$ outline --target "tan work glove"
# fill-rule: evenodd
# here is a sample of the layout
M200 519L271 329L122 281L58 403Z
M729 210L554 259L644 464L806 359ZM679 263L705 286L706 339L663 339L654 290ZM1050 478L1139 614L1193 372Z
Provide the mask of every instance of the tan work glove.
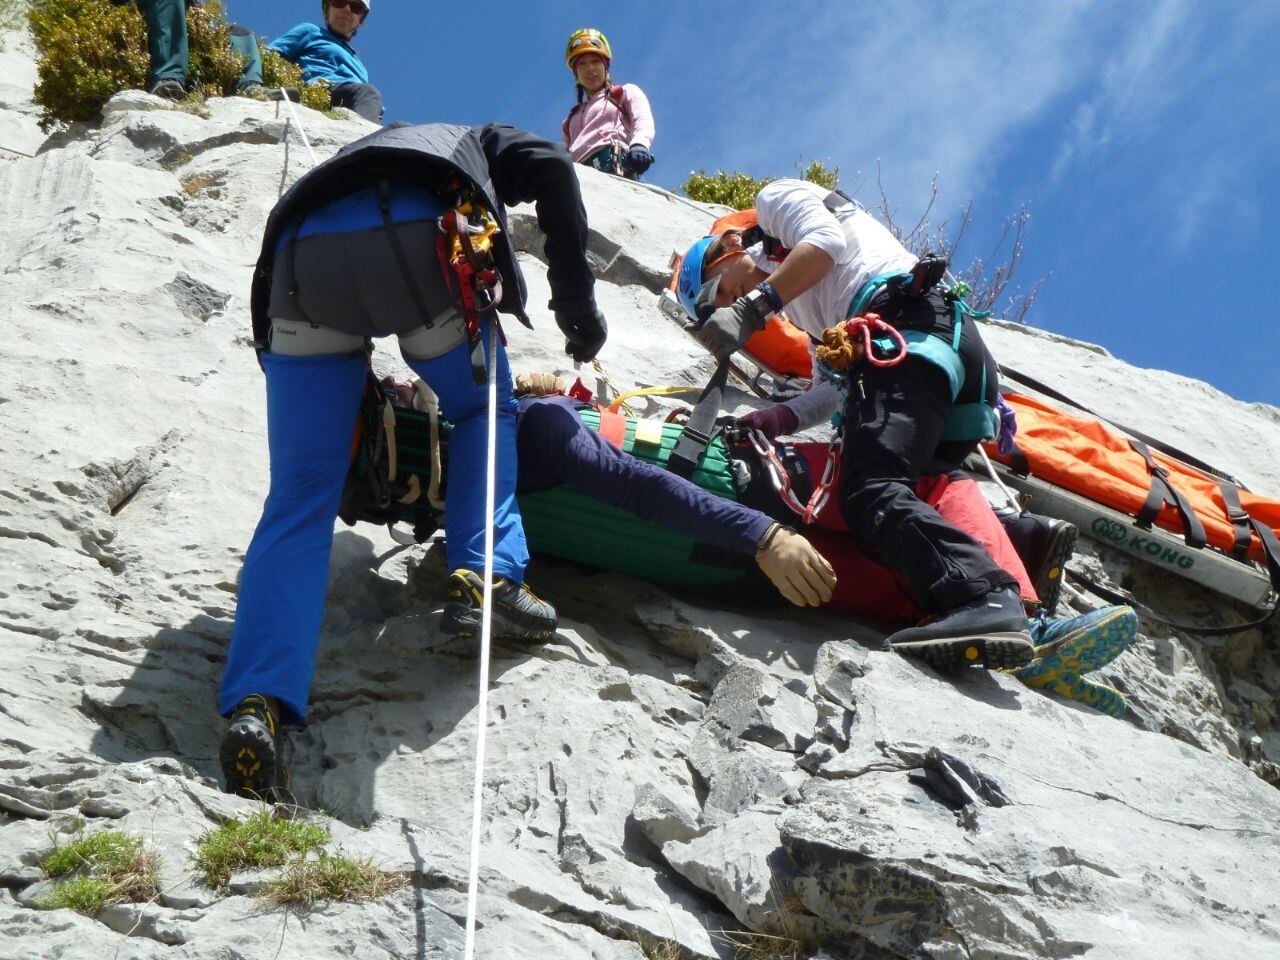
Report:
M563 379L553 374L542 372L518 373L515 378L514 389L514 395L518 397L525 396L535 396L542 397L566 393L566 386Z
M805 538L780 524L775 524L764 536L756 553L756 563L788 601L798 606L819 606L831 599L836 582L836 576L831 566Z

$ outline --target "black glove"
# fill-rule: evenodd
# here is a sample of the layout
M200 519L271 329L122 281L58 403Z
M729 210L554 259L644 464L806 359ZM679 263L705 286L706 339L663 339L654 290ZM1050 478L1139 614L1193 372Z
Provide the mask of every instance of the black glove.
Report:
M774 311L763 293L758 290L751 290L728 306L716 309L704 323L697 327L694 334L698 341L721 362L725 361L755 333L764 328L767 320Z
M565 352L577 363L587 363L595 357L607 339L607 324L605 318L592 300L584 304L553 307L557 324L566 338Z
M638 175L644 174L654 162L654 158L648 149L641 145L637 144L630 147L625 158L626 165Z

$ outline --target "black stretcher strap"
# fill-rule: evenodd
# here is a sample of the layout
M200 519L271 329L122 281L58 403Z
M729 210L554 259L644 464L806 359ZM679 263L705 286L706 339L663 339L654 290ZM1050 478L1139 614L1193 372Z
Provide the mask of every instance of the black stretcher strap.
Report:
M1280 608L1280 602L1261 618L1232 626L1208 627L1179 623L1156 613L1126 593L1109 589L1074 570L1066 570L1067 576L1090 592L1110 603L1130 606L1145 620L1163 625L1179 632L1208 637L1232 635L1263 626L1273 619ZM1277 572L1273 570L1273 583L1275 583Z
M1270 577L1273 588L1280 595L1280 539L1270 527L1251 516L1250 523L1254 532L1259 538L1264 556L1264 561Z
M723 397L730 369L729 361L721 363L698 399L668 460L667 470L688 480L698 466L705 452L715 435L715 426L723 401Z
M1029 461L1025 453L1017 443L1013 441L1013 449L1009 455L1010 463L1010 467L1016 475L1025 477L1029 477L1032 472Z
M1151 480L1148 496L1136 519L1139 526L1149 529L1157 517L1162 507L1167 504L1176 507L1182 521L1185 543L1193 549L1203 549L1207 543L1206 530L1184 495L1169 480L1167 471L1155 462L1147 446L1139 440L1129 439L1130 446L1145 459Z
M1220 481L1218 485L1224 502L1226 516L1233 525L1234 545L1231 554L1241 560L1246 559L1251 545L1252 533L1252 518L1243 508L1240 501L1238 489L1225 481Z

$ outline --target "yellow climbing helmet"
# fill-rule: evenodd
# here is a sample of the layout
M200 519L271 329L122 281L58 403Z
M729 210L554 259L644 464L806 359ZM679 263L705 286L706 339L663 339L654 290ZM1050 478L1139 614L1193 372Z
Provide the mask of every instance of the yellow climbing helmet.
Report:
M594 28L583 28L573 32L569 38L565 49L566 64L572 71L575 58L585 54L592 53L602 56L608 64L612 59L612 51L607 37L600 31Z

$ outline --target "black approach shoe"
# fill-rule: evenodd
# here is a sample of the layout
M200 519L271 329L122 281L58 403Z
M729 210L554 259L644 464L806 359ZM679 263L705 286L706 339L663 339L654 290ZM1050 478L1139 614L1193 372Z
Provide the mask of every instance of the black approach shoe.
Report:
M1040 608L1049 618L1054 616L1062 594L1066 564L1071 559L1079 534L1078 527L1067 521L1037 514L1023 513L1017 516L1001 519L1009 538L1031 578L1040 602Z
M899 631L888 638L890 648L904 656L919 658L944 671L970 666L978 666L990 669L1023 667L1033 659L1034 650L1022 602L1016 587L1007 587L952 610L927 624Z
M161 79L150 88L149 93L167 100L176 101L183 101L187 96L187 91L183 83L175 79Z
M556 609L532 593L526 585L495 577L492 596L493 636L535 641L546 641L553 638L557 627ZM439 624L443 632L464 637L479 637L482 617L483 578L475 572L460 568L450 575L448 583L450 601L445 607Z
M244 797L271 802L292 802L288 772L285 767L281 753L282 735L264 697L251 694L242 700L234 712L220 748L220 760L228 792Z

